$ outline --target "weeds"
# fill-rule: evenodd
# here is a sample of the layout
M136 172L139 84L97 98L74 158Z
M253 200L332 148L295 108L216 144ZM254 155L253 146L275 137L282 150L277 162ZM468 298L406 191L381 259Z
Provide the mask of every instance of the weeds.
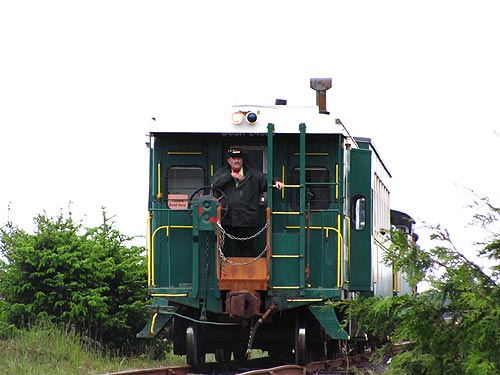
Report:
M72 329L68 327L61 329L51 325L40 325L27 329L19 330L8 335L4 335L0 340L0 375L22 374L31 375L47 374L54 375L63 375L101 374L136 368L157 367L173 363L167 363L176 359L173 355L165 355L163 360L157 361L150 358L147 353L138 358L116 357L105 353L103 349L90 345Z

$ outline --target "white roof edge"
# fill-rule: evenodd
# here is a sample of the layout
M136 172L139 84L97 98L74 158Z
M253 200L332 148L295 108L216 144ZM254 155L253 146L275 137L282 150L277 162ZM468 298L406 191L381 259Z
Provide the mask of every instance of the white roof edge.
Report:
M234 105L229 107L212 109L208 112L194 110L187 113L185 117L176 118L167 124L160 121L154 121L149 132L153 134L157 133L215 133L238 134L266 134L268 130L268 124L273 124L275 133L300 133L299 125L302 123L306 124L306 133L313 134L342 134L349 137L348 131L341 122L337 122L334 116L326 114L320 114L317 106L258 105L243 105ZM232 124L231 115L239 109L246 113L251 111L257 113L258 120L255 124L250 124L244 121L238 125Z

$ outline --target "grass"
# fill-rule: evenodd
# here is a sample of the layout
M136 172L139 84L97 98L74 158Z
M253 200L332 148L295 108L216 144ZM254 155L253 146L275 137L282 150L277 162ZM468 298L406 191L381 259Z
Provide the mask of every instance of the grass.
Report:
M27 330L21 330L13 334L8 338L0 339L0 375L13 375L17 374L30 375L62 375L103 374L130 369L153 367L178 364L183 360L169 352L164 360L154 360L145 355L143 357L134 359L113 357L105 354L100 350L92 347L76 334L70 330L63 330L48 326L40 326Z
M105 353L78 335L70 329L62 329L49 325L39 325L33 328L20 330L0 338L0 375L15 375L19 374L28 375L98 375L127 370L142 368L152 368L173 365L185 364L185 356L177 356L170 352L162 355L162 359L158 360L152 359L157 356L157 352L146 353L137 358L117 357ZM252 350L252 358L266 357L266 353L259 350ZM214 362L216 358L211 354L206 357L207 362ZM373 369L368 372L359 372L365 374L379 374L383 372L372 372Z

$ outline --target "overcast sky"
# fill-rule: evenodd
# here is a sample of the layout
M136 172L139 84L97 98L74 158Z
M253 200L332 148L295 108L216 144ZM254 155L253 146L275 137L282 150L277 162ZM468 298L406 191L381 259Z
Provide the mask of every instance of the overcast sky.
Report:
M500 158L500 56L498 49L500 26L497 1L214 1L18 1L0 1L0 225L12 220L22 228L33 230L33 216L45 210L52 215L71 204L73 215L87 226L100 225L103 205L115 219L118 229L129 235L144 235L146 230L148 180L148 152L144 144L153 116L167 129L188 116L208 125L210 109L233 104L272 104L275 98L287 98L289 105L315 105L315 93L309 87L310 77L332 77L334 86L328 93L327 104L333 118L340 118L353 135L371 137L393 176L391 191L392 208L406 212L419 221L443 224L464 247L478 239L466 228L470 217L463 207L469 200L465 187L498 201L498 165Z

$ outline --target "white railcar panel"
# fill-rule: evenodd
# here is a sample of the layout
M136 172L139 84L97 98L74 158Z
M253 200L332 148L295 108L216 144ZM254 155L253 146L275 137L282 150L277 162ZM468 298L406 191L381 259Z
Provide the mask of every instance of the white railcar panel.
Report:
M301 107L283 106L271 106L242 105L227 107L225 110L199 113L194 111L183 118L176 118L174 122L169 119L168 123L163 123L159 119L152 124L150 131L152 133L215 133L238 134L267 134L269 122L273 124L275 133L299 133L299 125L302 123L306 124L306 133L311 134L348 134L344 126L336 123L335 118L330 115L319 114L316 106ZM246 113L253 112L258 116L256 123L251 124L244 120L239 124L232 124L232 114L238 111Z

